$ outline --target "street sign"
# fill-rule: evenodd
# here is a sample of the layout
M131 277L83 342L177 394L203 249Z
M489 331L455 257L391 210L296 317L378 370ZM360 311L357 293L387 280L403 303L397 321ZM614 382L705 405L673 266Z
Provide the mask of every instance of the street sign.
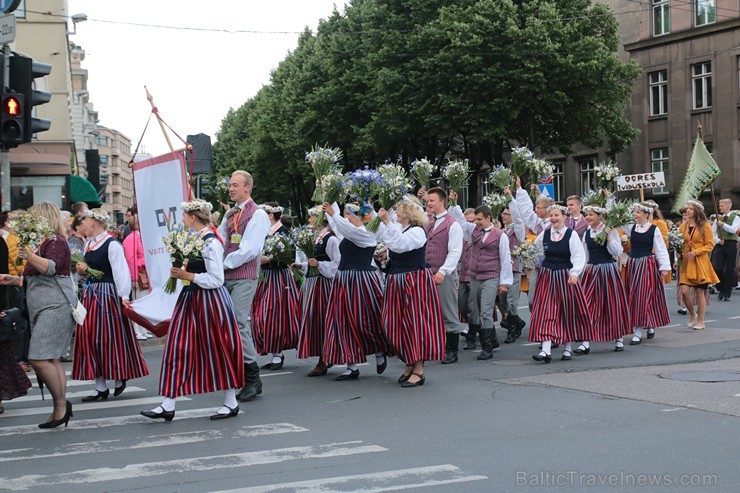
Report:
M648 173L618 176L617 179L617 191L626 191L642 189L646 189L661 188L666 186L665 177L665 172L653 172Z
M12 12L16 10L20 4L22 0L0 0L0 13L8 13Z
M11 43L15 40L16 28L16 17L12 14L7 15L0 16L0 45L5 44Z
M553 199L554 201L554 185L552 184L538 184L539 193L545 197L548 197Z

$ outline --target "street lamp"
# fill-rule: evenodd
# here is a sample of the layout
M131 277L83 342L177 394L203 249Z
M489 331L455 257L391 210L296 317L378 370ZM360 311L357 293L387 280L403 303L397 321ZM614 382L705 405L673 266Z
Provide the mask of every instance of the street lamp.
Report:
M71 19L73 23L73 30L71 33L67 33L71 35L76 35L76 29L77 23L82 22L88 20L88 16L85 14L79 13L71 16Z

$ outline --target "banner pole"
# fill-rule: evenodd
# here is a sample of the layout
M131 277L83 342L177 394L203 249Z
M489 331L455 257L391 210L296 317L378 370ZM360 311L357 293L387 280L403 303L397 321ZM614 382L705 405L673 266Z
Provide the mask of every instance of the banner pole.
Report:
M170 149L170 151L175 151L172 145L163 123L161 119L157 108L153 100L153 96L149 92L146 86L144 85L147 96L147 100L149 101L152 108L152 111L156 116L163 134Z

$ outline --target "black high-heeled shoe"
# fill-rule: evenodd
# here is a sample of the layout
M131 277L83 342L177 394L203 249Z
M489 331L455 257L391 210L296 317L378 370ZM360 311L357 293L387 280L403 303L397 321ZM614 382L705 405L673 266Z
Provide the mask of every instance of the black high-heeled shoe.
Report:
M420 374L411 372L413 373L411 374L420 378L415 382L411 382L407 380L407 381L403 382L401 386L404 388L410 388L419 386L423 386L425 382L425 374Z
M163 419L168 422L172 421L175 415L175 411L166 411L160 406L157 407L162 410L161 412L147 411L141 411L140 413L141 415L151 419Z
M119 396L126 388L126 380L122 380L121 382L122 382L121 386L115 387L113 395L115 397Z
M47 422L39 424L38 427L44 429L48 429L55 428L63 424L67 427L69 420L73 415L72 409L72 405L70 401L66 401L66 408L65 415L60 419Z
M81 401L84 402L91 402L96 401L100 399L105 400L109 397L110 393L109 389L106 388L106 390L101 392L101 391L96 390L96 394L90 395L82 398Z

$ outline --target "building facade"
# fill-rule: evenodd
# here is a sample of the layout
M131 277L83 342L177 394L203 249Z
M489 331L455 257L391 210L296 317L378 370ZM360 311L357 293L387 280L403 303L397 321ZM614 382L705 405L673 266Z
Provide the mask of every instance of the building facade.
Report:
M71 102L72 118L72 130L76 151L76 166L72 169L73 174L87 178L87 164L85 151L97 149L96 139L99 134L97 127L98 119L98 112L94 108L87 86L88 71L81 66L85 58L85 49L70 42L70 59L72 83L72 98Z
M133 180L133 174L128 165L131 160L131 140L121 133L113 129L98 125L99 135L95 138L100 159L100 185L105 187L103 203L103 208L108 211L116 224L123 224L126 210L134 205Z

